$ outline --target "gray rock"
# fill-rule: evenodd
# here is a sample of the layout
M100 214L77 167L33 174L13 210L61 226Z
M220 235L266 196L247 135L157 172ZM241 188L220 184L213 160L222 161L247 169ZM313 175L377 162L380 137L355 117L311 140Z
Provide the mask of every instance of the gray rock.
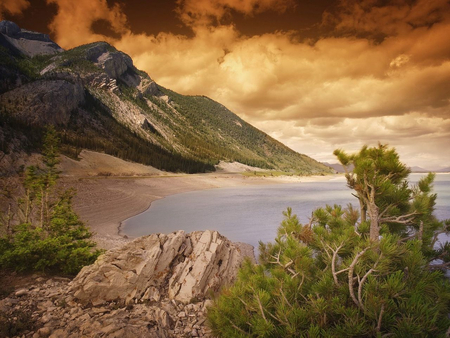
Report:
M9 36L14 36L19 33L20 33L21 30L19 26L13 22L5 20L1 21L0 22L0 33L2 33Z
M129 304L138 301L151 299L149 287L159 289L160 297L167 297L187 304L194 298L198 299L205 298L208 290L217 291L223 285L232 282L244 257L235 245L215 231L206 231L202 232L194 232L188 235L181 231L175 232L168 235L162 234L155 234L139 238L118 249L111 250L99 257L93 265L84 268L71 283L70 292L83 303L93 303L97 305L109 301L118 300ZM167 294L160 292L167 289Z
M72 111L78 108L85 101L84 90L81 84L77 82L71 82L64 80L42 80L33 82L19 87L15 89L0 95L0 105L6 107L11 107L17 116L28 123L41 125L52 124L66 125L69 121Z
M4 46L14 51L25 55L31 57L38 55L55 54L63 51L63 49L50 39L50 37L46 34L20 29L21 28L14 23L9 21L0 21L0 34L3 34L3 42Z
M204 300L206 291L202 294L196 292L209 285L213 288L219 287L215 278L225 271L236 274L232 251L240 254L240 250L225 238L213 231L197 232L187 235L182 231L167 235L153 235L140 238L120 248L109 251L102 256L91 267L85 267L73 281L55 277L20 297L6 298L0 301L0 306L14 320L13 310L30 311L32 320L36 323L37 331L27 333L23 336L36 338L47 337L116 337L120 338L137 337L174 338L183 337L202 337L213 338L206 326L205 304L209 305L212 301ZM196 295L195 303L187 303L182 299L169 297L169 280L182 292L188 290L178 286L184 283L175 276L187 277L191 272L200 279L191 289L192 294ZM226 278L220 278L221 283L225 283ZM52 300L48 299L48 294L52 294ZM175 270L181 273L175 275ZM190 276L185 281L190 281ZM222 259L220 265L218 259Z

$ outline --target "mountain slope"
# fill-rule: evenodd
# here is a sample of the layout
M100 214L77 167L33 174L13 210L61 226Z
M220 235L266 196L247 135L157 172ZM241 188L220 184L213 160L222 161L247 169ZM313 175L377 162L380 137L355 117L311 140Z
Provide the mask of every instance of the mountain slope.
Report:
M0 137L1 152L10 153L18 149L31 149L36 146L43 127L48 124L55 125L61 132L64 151L75 158L82 148L105 152L118 157L153 166L159 169L171 171L200 172L214 170L214 165L221 161L234 161L267 169L289 170L305 174L329 173L330 169L305 155L297 153L247 123L222 105L206 97L200 96L184 96L157 85L147 74L135 68L130 57L104 42L88 44L63 52L57 45L36 33L32 37L47 47L38 49L34 43L23 43L27 35L12 23L2 21L0 25Z

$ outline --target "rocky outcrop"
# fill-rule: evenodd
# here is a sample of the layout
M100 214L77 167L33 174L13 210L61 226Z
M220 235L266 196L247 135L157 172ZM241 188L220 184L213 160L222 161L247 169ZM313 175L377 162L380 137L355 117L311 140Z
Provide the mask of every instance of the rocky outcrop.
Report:
M204 299L206 294L211 291L216 292L225 284L231 283L236 276L237 270L245 257L238 245L231 242L215 231L194 232L187 235L182 230L168 235L162 234L155 234L139 238L117 250L112 250L103 255L92 265L84 268L71 283L70 292L83 303L90 303L96 305L111 301L119 301L127 304L166 298L186 303L196 299Z
M86 59L94 63L103 70L110 79L121 80L129 86L136 87L141 83L141 77L136 72L132 59L126 54L116 50L106 42L99 42L91 45L85 52Z
M109 52L107 51L99 56L97 60L97 64L104 70L109 77L117 79L121 77L127 70L133 67L133 62L129 56L121 52Z
M163 95L161 91L159 89L156 83L157 82L146 80L148 81L143 81L140 87L141 88L139 88L143 95L160 96L162 96Z
M5 93L0 96L0 105L14 112L14 115L27 122L33 124L41 124L39 125L51 124L66 125L69 121L72 111L76 109L83 103L85 99L83 86L76 81L62 80L41 80L26 84Z
M0 41L3 46L14 51L25 55L31 57L38 55L55 54L63 51L63 49L50 39L50 37L46 34L30 31L22 29L14 23L10 21L0 21L0 35L2 35L2 39Z
M63 278L46 279L36 276L33 284L14 291L11 295L0 301L0 323L3 317L11 328L24 318L29 318L29 327L27 331L17 333L21 337L74 337L153 337L157 338L194 337L213 337L205 324L207 308L213 303L207 297L224 285L231 282L236 276L238 267L247 254L254 260L252 246L233 243L214 231L196 232L186 235L182 230L168 235L156 234L136 239L121 248L111 250L104 254L92 265L84 268L73 281Z

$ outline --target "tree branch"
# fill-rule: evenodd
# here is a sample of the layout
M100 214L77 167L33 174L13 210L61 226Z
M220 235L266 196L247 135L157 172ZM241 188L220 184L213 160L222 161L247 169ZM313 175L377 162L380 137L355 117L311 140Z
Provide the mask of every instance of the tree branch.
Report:
M341 245L340 245L334 250L328 245L327 245L329 248L333 253L331 264L332 273L334 281L337 286L339 285L339 282L337 278L337 274L335 270L336 268L336 261L337 255L339 251L342 247L344 243L342 241Z
M414 218L413 216L420 214L418 213L414 211L414 212L404 215L397 216L393 216L382 218L380 218L380 223L384 222L388 222L402 224L407 224L411 222Z
M371 274L376 271L376 268L379 262L383 255L381 253L377 260L374 264L373 268L369 269L363 277L359 282L358 289L358 300L364 312L366 311L364 304L363 306L362 297L362 291L363 285L369 276Z
M348 269L348 277L349 289L350 295L353 301L360 309L364 310L355 295L353 287L353 275L354 269L359 259L369 248L369 246L362 251L357 254Z

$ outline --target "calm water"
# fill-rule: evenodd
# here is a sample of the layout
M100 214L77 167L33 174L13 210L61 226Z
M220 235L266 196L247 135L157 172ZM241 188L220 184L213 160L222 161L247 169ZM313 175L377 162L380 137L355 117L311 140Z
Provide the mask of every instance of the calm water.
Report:
M358 201L351 194L351 190L347 188L344 177L338 177L330 181L231 188L224 188L192 192L174 195L155 201L148 210L123 222L122 232L132 237L136 237L153 233L169 233L181 229L187 232L198 230L216 230L231 240L248 243L257 247L260 240L264 242L273 241L278 227L283 218L282 213L287 207L291 207L302 223L306 222L315 208L331 204L340 204L344 206L350 203L358 207ZM437 174L433 190L438 194L436 210L435 214L440 219L450 218L450 174ZM415 183L423 174L411 174L410 180Z

